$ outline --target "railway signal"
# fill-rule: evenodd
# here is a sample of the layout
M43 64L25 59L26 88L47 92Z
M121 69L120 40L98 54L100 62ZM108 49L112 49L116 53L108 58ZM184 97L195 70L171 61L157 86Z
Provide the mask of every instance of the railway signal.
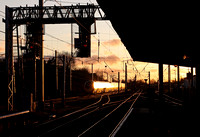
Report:
M29 44L29 53L30 53L35 57L40 57L40 44L32 42Z
M107 19L104 13L100 10L100 6L92 4L83 5L77 4L79 5L65 6L43 6L43 0L39 0L39 6L29 7L28 6L24 7L17 7L11 8L6 5L5 18L3 21L5 24L5 43L6 53L7 75L7 82L8 100L13 96L10 90L11 83L13 82L12 78L14 74L13 57L13 28L17 27L21 25L26 25L26 42L24 50L27 50L23 53L25 53L28 60L33 60L33 58L40 58L41 70L40 75L41 77L39 83L41 83L38 92L38 101L41 101L41 107L44 103L44 59L43 42L44 28L44 24L53 24L72 23L76 23L79 27L79 37L81 44L78 55L80 57L90 57L91 55L90 50L91 52L90 44L91 46L91 34L96 33L96 28L94 32L95 33L91 32L91 27L93 23L95 28L95 20L105 20ZM13 107L13 103L8 101L7 103L8 105L8 110L10 111L9 107ZM73 44L73 37L72 39L72 46ZM26 78L34 79L29 77Z
M79 38L75 38L75 48L79 49L78 50L77 57L90 57L91 55L91 45L90 26L87 27L87 28L80 26L79 27Z
M78 50L77 57L90 57L91 53L90 52L90 42L87 41L91 41L87 39L83 40L79 39L80 38L75 38L75 48L79 49Z

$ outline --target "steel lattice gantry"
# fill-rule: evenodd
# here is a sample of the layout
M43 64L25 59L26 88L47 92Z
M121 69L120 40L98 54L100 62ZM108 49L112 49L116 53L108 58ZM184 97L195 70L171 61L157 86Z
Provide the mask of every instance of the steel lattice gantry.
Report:
M82 21L83 20L100 20L105 19L105 14L103 13L98 5L78 5L74 6L51 6L43 7L42 10L42 15L40 18L40 7L37 6L33 7L23 7L11 8L12 12L12 19L14 24L25 24L28 22L37 22L39 18L40 20L42 17L41 23L45 24L64 23L78 23Z
M31 33L37 33L35 39L37 39L37 45L40 45L42 51L40 55L42 61L43 49L42 50L43 46L42 47L44 31L43 24L51 24L72 23L76 23L79 27L79 28L83 30L85 29L88 34L91 34L91 30L90 28L93 23L97 20L105 20L106 18L104 13L100 8L100 6L92 4L83 5L77 4L79 5L65 6L48 6L44 7L40 5L41 6L27 7L29 6L23 7L17 7L11 8L6 6L5 9L6 15L4 20L3 18L3 22L5 22L6 33L5 36L6 40L5 44L6 60L8 79L7 84L8 82L8 110L12 110L13 108L13 93L11 84L13 81L14 68L13 57L13 30L19 26L20 25L32 25L33 30L32 31L34 32L28 32ZM43 99L41 100L44 100L44 96Z

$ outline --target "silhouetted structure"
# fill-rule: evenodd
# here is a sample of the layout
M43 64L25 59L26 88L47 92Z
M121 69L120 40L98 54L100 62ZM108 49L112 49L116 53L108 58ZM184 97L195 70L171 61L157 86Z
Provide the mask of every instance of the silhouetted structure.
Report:
M162 76L163 69L162 64L168 64L182 66L196 67L197 81L197 98L199 98L200 86L200 74L199 51L197 46L199 41L197 32L199 31L199 23L197 20L198 13L198 9L197 3L180 1L168 1L170 2L162 1L135 1L130 4L121 1L113 3L113 1L101 0L97 0L109 20L111 20L113 26L119 35L122 41L135 61L143 61L148 62L159 63L160 81L160 91L162 92L163 77Z
M79 5L65 6L51 6L43 7L43 0L39 0L39 6L30 7L26 6L27 7L20 7L12 8L5 6L5 19L3 20L5 23L6 33L6 63L7 71L8 77L7 75L8 95L8 111L13 110L13 101L15 86L15 69L13 57L15 56L13 53L14 44L13 43L13 30L17 29L18 31L18 26L22 25L22 24L27 26L26 39L26 43L25 47L20 48L24 51L26 57L31 63L28 65L33 67L31 69L28 73L34 73L30 78L35 80L30 87L35 87L34 97L35 95L35 100L40 101L42 105L44 102L44 83L45 85L44 74L45 76L44 67L43 45L44 25L42 24L47 24L76 23L79 27L79 38L81 41L81 45L80 52L79 56L86 57L90 57L90 45L91 25L97 20L102 20L106 19L104 13L100 9L98 5L91 4L83 5L77 4ZM39 66L41 66L38 71L37 67L37 60L41 60ZM36 73L39 71L39 79ZM19 39L18 34L17 30L17 41ZM19 51L19 41L17 45ZM20 57L19 52L18 54L18 60ZM39 82L41 84L36 84ZM28 92L33 92L32 90Z

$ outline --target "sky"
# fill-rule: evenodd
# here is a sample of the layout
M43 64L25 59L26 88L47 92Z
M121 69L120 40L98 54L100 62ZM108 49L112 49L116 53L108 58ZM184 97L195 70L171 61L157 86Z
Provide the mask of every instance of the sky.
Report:
M147 79L149 70L151 73L151 79L158 80L158 65L153 63L144 62L140 62L134 61L126 49L125 45L121 41L121 40L112 26L111 22L109 20L105 21L96 21L97 34L91 35L91 58L84 59L76 58L76 66L79 68L87 68L90 70L92 62L94 65L94 73L101 71L107 72L110 75L116 78L119 71L124 79L124 63L128 63L128 79L134 79L136 74L138 79ZM67 52L71 52L71 24L53 24L49 25L45 25L44 46L44 56L54 56L55 50L56 50L60 53ZM5 16L5 5L10 7L29 6L33 6L38 3L39 0L1 0L0 9L0 31L5 31L5 24L1 21ZM61 4L61 6L74 4L78 3L83 4L91 3L97 4L95 0L57 0L57 2L54 0L44 0L44 6L51 6ZM5 54L5 38L4 33L0 32L0 54ZM182 78L186 77L186 73L190 71L191 68L181 67L180 73L180 77ZM174 80L176 75L177 69L173 66L171 66L171 79ZM75 38L79 36L74 32L78 32L78 26L75 24L73 24L73 37ZM25 38L24 35L25 30L24 26L20 26L19 31L20 35ZM164 81L167 81L167 65L164 65ZM100 60L98 63L98 38L100 41ZM61 39L59 40L51 37L52 36Z

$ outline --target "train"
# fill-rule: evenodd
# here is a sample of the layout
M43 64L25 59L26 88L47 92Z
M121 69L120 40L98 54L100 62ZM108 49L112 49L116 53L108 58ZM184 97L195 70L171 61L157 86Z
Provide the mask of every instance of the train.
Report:
M118 82L113 82L97 81L86 81L84 85L84 89L86 92L95 94L100 93L111 92L118 91ZM119 91L120 89L120 91L124 91L125 89L125 83L120 83Z

